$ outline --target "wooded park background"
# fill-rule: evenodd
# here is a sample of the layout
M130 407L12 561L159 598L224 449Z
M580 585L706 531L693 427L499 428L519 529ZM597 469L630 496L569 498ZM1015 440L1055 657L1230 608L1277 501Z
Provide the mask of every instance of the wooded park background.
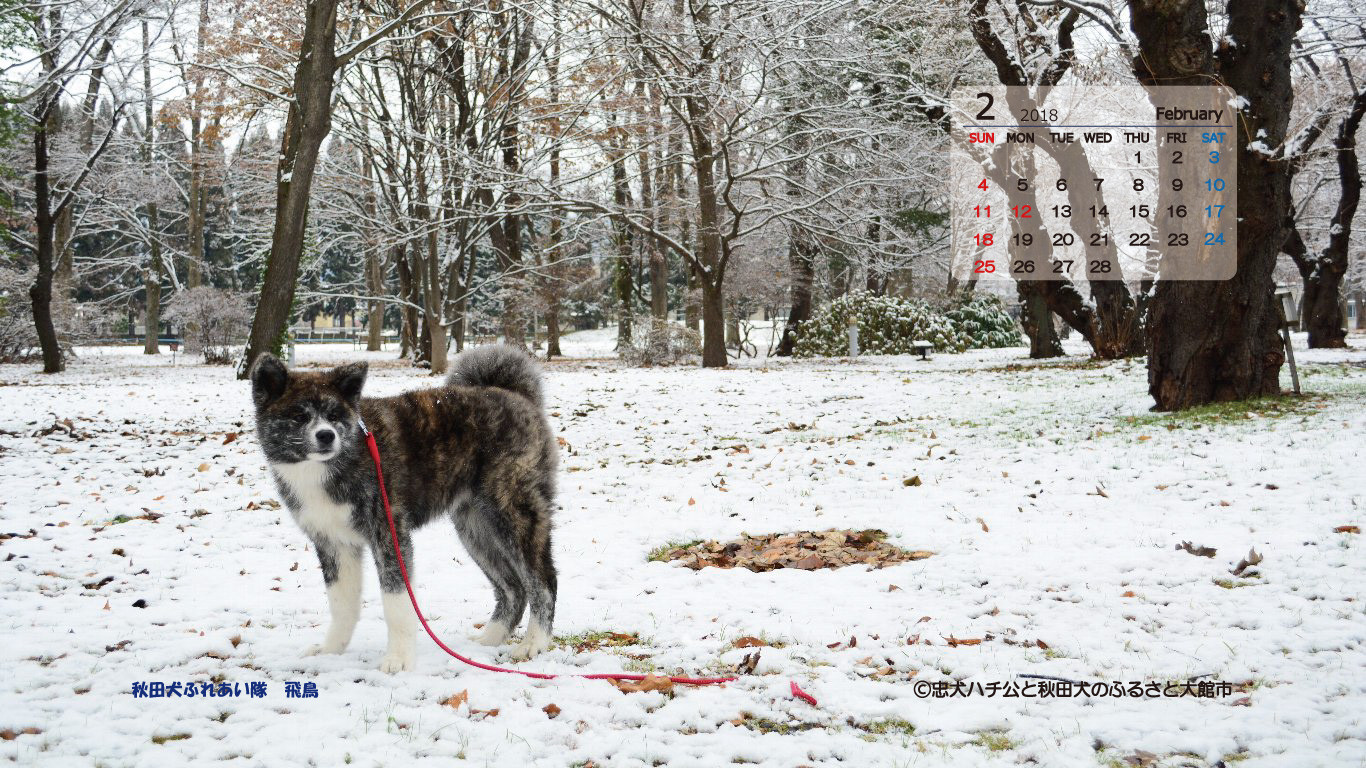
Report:
M1366 13L1351 0L1188 2L1081 0L525 0L436 1L2 0L0 7L4 68L0 353L11 359L40 355L45 372L61 372L75 343L143 331L146 352L157 355L168 318L200 329L219 316L247 342L238 371L263 351L279 351L292 325L322 316L362 327L368 349L380 349L385 327L397 331L398 355L440 374L451 352L478 338L501 338L554 357L564 330L616 324L619 346L675 325L697 332L701 365L716 367L745 352L742 322L775 317L774 354L793 354L813 311L859 291L958 307L980 287L948 274L947 101L953 88L975 84L1226 85L1238 94L1238 271L1227 281L1020 282L1009 293L1035 358L1061 354L1059 325L1083 336L1099 359L1146 355L1150 393L1160 410L1278 393L1283 356L1275 285L1298 282L1310 347L1344 346L1349 304L1356 324L1366 317L1366 279L1359 220L1361 164L1355 141L1366 107Z

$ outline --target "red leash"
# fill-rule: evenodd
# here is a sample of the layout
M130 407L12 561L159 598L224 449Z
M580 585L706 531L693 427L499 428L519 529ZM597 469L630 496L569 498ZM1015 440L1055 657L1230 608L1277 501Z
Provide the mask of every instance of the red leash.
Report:
M432 630L420 609L412 588L398 541L396 528L382 473L380 453L374 437L361 420L359 425L366 438L367 445L375 466L381 498L388 522L392 541L402 577L415 612L423 628L435 643L449 655L464 663L487 671L518 674L531 678L548 680L563 676L597 680L619 680L640 681L646 679L645 675L622 673L569 674L561 675L533 672L499 667L482 663L464 656L445 645ZM671 682L679 684L698 685L722 684L737 679L733 676L708 678L668 677ZM797 690L795 682L792 689Z

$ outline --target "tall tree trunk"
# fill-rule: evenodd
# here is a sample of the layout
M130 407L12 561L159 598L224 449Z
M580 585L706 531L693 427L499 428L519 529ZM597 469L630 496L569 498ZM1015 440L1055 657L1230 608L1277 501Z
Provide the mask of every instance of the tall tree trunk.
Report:
M546 360L562 356L560 345L560 316L563 288L562 279L566 271L561 262L564 256L563 213L558 207L550 212L548 246L545 250L545 275L542 281L546 328ZM559 70L561 51L560 0L551 0L552 32L548 47L547 64L549 104L558 104L560 96L559 85ZM557 195L560 187L562 142L560 120L557 114L550 119L549 188Z
M204 115L204 71L201 64L205 51L208 22L208 0L200 0L196 40L195 60L191 65L190 90L190 121L189 174L187 196L187 262L186 283L189 289L203 285L205 210L203 187Z
M336 65L335 43L338 0L311 0L306 4L304 30L283 137L277 176L276 213L270 252L246 352L238 377L245 378L257 356L264 352L279 352L286 330L297 281L307 222L309 195L320 147L330 129L332 89Z
M87 82L87 89L82 103L77 125L79 147L86 156L90 155L94 148L95 113L107 63L113 47L113 38L106 38L95 57ZM55 269L55 283L65 296L73 295L75 287L74 262L74 207L66 206L55 217L54 247L58 260Z
M728 360L725 345L725 327L722 292L720 288L709 281L701 280L702 298L701 314L703 345L703 359L702 363L704 367L726 367Z
M163 269L159 225L158 205L154 202L147 205L147 212L149 243L149 263L144 270L145 309L144 314L144 354L159 354L159 338L161 287ZM148 21L144 15L141 24L141 33L143 49L143 77L144 139L142 149L142 159L147 168L151 169L154 141L154 114L150 65L150 42Z
M690 96L686 100L693 123L689 126L692 137L698 204L698 281L702 286L703 367L726 367L728 360L725 345L723 295L724 264L722 251L721 220L721 209L715 176L716 151L703 116L708 109L697 103L699 99Z
M1342 310L1342 283L1349 265L1349 247L1353 221L1361 198L1362 174L1357 151L1356 134L1366 113L1366 87L1362 87L1354 96L1351 109L1339 125L1334 141L1338 166L1341 194L1330 222L1328 243L1319 254L1309 254L1293 220L1286 221L1289 231L1285 250L1292 256L1302 276L1304 285L1301 315L1301 322L1308 332L1309 348L1343 348L1347 346L1344 314Z
M508 6L502 31L503 44L511 43L511 50L505 50L499 63L500 80L504 83L508 101L499 139L503 170L513 180L520 172L520 112L524 98L526 67L530 55L533 20L521 7ZM506 297L501 324L505 343L525 348L526 318L522 304L526 299L525 280L512 274L523 266L523 232L520 194L516 182L512 180L504 196L504 212L502 217L503 247L498 249L500 270L505 274L503 293Z
M415 363L419 361L417 323L417 311L411 303L416 292L413 286L413 277L407 260L406 249L402 246L395 246L394 257L399 284L399 295L406 302L401 305L400 314L401 325L400 332L400 358L405 358L411 355Z
M625 135L614 124L611 130L617 135L610 138L607 153L612 169L613 196L615 209L619 212L614 219L614 235L616 255L613 277L613 289L618 307L617 349L623 352L632 340L635 292L632 260L634 243L626 217L633 202L626 169Z
M1221 47L1216 64L1204 0L1130 0L1131 23L1141 49L1133 64L1138 79L1146 85L1202 85L1221 80L1238 93L1244 108L1234 117L1237 128L1239 218L1236 274L1226 281L1189 281L1159 280L1154 289L1147 322L1149 390L1157 410L1179 410L1198 405L1280 393L1279 370L1285 359L1278 332L1279 316L1273 295L1273 269L1285 236L1284 222L1289 209L1289 173L1285 161L1248 149L1254 140L1271 147L1283 144L1292 102L1290 50L1304 11L1299 0L1243 0L1228 3L1227 37L1237 44Z
M367 351L378 351L382 350L383 334L384 310L383 304L377 299L372 299L367 304ZM381 261L374 247L367 249L365 260L367 291L372 296L380 296L384 290L383 274Z
M38 336L44 364L43 373L57 373L64 370L65 365L52 318L52 290L54 277L55 223L51 208L49 169L48 125L46 119L40 119L34 126L34 178L37 267L36 280L29 293L36 332ZM55 107L55 94L51 100Z

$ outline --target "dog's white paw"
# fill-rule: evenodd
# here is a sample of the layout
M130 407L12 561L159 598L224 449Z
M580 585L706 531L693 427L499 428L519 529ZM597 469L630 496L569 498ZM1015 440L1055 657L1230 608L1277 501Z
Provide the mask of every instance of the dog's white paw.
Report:
M549 649L551 644L551 637L548 633L533 626L528 631L524 639L511 650L510 657L513 661L524 661L532 658L540 653Z
M303 657L310 657L318 655L330 655L339 654L344 651L344 646L324 642L321 644L314 644L307 647L303 653Z
M387 651L380 661L379 669L386 674L394 674L404 671L411 671L415 666L415 654L412 649L402 650L393 650Z
M508 627L500 623L490 622L479 633L470 635L470 639L479 644L487 646L496 646L505 644L509 638L510 632Z

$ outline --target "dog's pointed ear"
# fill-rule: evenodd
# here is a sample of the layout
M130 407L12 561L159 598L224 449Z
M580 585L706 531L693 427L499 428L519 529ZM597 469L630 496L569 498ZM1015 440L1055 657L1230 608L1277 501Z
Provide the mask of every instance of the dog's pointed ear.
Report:
M271 353L263 353L257 359L251 369L250 376L253 399L258 408L265 407L283 394L288 382L288 371L283 363Z
M360 362L339 367L331 371L328 375L329 381L340 393L347 402L353 403L358 400L364 385L368 371L368 363Z

